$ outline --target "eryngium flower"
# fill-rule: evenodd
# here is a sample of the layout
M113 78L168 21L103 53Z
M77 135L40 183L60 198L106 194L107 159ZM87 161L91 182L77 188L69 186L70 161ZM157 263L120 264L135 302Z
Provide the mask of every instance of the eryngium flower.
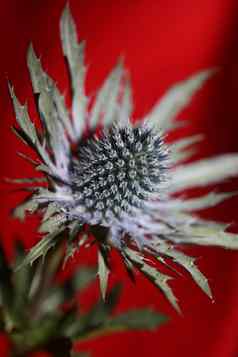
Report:
M179 198L179 191L198 186L203 186L221 181L238 173L238 155L230 154L186 164L181 163L191 154L190 146L200 140L200 135L181 139L170 145L165 144L164 135L176 127L175 117L187 105L194 94L213 73L213 70L205 70L172 87L146 117L134 124L132 120L132 99L129 79L120 61L104 82L95 99L91 102L85 92L85 81L86 67L84 61L84 43L78 43L75 25L68 7L66 7L61 18L60 26L63 51L69 69L72 87L72 108L69 112L64 99L55 83L43 69L31 45L29 49L27 59L34 93L41 122L41 129L37 129L29 117L26 105L22 107L9 84L17 121L19 125L15 130L18 135L37 152L40 162L35 163L37 170L43 173L44 179L26 179L20 182L34 183L33 192L15 211L16 216L24 218L26 211L40 211L43 216L39 232L46 234L30 252L22 264L29 263L46 254L48 250L66 238L68 247L66 253L66 258L70 256L93 235L99 248L99 276L102 293L105 298L109 269L108 254L112 246L119 250L129 273L136 267L160 288L175 308L179 309L176 298L168 284L169 276L159 272L145 257L154 257L164 264L174 261L184 267L207 295L212 296L207 280L197 267L194 259L177 250L179 244L217 245L234 249L238 247L238 237L234 234L225 232L226 226L220 223L208 222L190 213L216 204L232 195L228 193L210 193L204 196L191 199Z

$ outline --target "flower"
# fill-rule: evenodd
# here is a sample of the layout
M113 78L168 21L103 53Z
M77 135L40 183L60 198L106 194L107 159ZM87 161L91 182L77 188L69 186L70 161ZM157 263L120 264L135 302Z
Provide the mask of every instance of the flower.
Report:
M204 245L214 245L237 249L238 245L238 236L224 231L226 227L221 223L206 221L194 215L193 211L215 205L232 195L228 193L212 193L192 199L185 199L178 196L179 191L197 186L203 186L221 181L238 174L238 154L228 154L187 164L181 163L191 154L190 146L200 140L200 136L187 137L169 145L165 143L165 135L177 125L175 118L215 70L205 70L172 87L146 117L136 123L131 120L132 106L131 84L120 60L106 80L92 103L85 93L85 83L86 67L84 61L84 43L78 43L76 29L69 9L67 5L61 18L60 27L63 52L69 68L72 87L72 108L70 114L66 106L64 98L59 91L56 84L44 70L31 45L28 51L27 60L42 126L41 130L37 129L29 117L26 106L21 106L10 84L9 87L19 128L15 128L16 134L35 150L42 162L35 164L37 170L44 174L43 183L39 179L26 179L20 182L35 183L32 194L15 211L15 215L23 219L26 211L40 211L43 215L42 222L39 231L46 234L29 253L23 262L25 264L45 255L50 248L58 244L65 236L66 231L68 248L65 257L71 256L78 247L86 242L92 233L99 247L99 277L103 297L105 297L109 271L108 254L112 246L119 250L129 273L133 275L132 268L135 266L161 289L175 308L179 310L177 300L168 284L169 276L160 272L147 261L146 256L154 257L164 264L174 261L185 268L205 293L212 298L212 294L207 280L195 264L195 259L177 250L180 243Z

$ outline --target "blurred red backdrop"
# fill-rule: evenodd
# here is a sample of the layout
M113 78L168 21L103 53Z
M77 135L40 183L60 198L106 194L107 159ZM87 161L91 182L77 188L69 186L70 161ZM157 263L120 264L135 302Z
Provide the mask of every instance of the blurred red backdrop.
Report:
M189 126L182 130L188 133L206 133L206 139L199 149L199 157L238 150L237 132L238 128L238 0L150 0L71 0L70 5L78 27L80 38L87 41L86 53L89 70L87 85L89 92L94 92L121 54L124 56L126 65L130 72L134 91L135 117L142 117L170 85L203 68L219 66L220 71L204 88L196 97L191 106L183 112L183 117L189 119ZM126 333L105 337L76 346L77 350L92 349L93 356L114 357L135 355L139 357L155 356L168 357L182 356L205 357L238 357L238 312L237 308L238 296L238 253L211 248L188 249L191 254L199 256L199 265L208 277L214 293L215 303L213 304L204 296L186 274L172 283L175 291L179 297L183 313L183 317L177 315L157 290L139 275L135 286L129 281L120 265L118 258L114 258L114 270L112 279L121 279L125 286L119 309L123 310L133 306L152 306L170 316L170 322L155 332ZM16 177L32 175L32 167L16 156L16 151L26 151L23 145L15 138L10 129L14 119L6 83L7 77L13 82L18 96L22 101L27 98L32 116L35 114L25 59L27 47L31 40L42 59L44 67L56 80L63 91L68 85L59 39L59 19L65 0L7 0L0 3L0 102L1 124L0 137L1 159L1 176ZM1 188L0 221L0 232L7 251L11 253L13 238L20 235L29 248L36 240L36 219L28 218L26 223L14 222L9 216L9 211L21 197L21 193L9 193L7 185ZM238 199L235 198L206 213L207 216L229 222L237 222ZM78 261L96 262L95 256L86 252L81 252L78 256ZM219 186L227 190L237 190L237 180ZM87 299L92 300L97 291L89 292Z

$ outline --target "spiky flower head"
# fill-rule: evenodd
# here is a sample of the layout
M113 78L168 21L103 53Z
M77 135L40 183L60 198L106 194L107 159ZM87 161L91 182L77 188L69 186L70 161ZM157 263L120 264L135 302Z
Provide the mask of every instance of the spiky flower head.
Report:
M161 190L161 186L165 178L168 160L167 153L160 135L158 135L148 128L144 127L140 127L134 128L128 125L127 127L120 127L117 125L104 132L99 139L95 137L79 145L77 155L78 158L72 161L70 173L72 192L74 199L73 207L69 207L69 215L72 215L72 208L75 209L75 215L83 221L92 224L100 224L104 226L109 226L115 222L120 221L124 218L144 211L146 204L154 193L159 194Z
M99 276L102 293L105 298L109 270L108 255L112 246L119 250L129 273L135 266L160 288L175 308L179 309L176 298L168 284L169 276L161 273L144 258L149 255L166 264L173 261L184 267L207 295L211 297L211 292L207 280L195 265L195 259L177 250L179 243L191 243L201 245L214 245L237 249L238 245L238 237L234 234L224 232L225 226L219 223L205 221L193 215L192 211L212 206L229 197L228 193L210 193L204 196L186 200L179 197L179 191L193 187L215 183L238 174L238 154L229 154L188 164L181 163L191 154L190 146L200 140L200 136L188 137L169 145L165 143L164 136L176 126L175 117L188 104L195 93L212 74L215 70L205 70L172 87L146 117L135 125L131 115L133 107L130 83L121 61L117 65L108 76L91 104L85 92L85 81L86 67L84 61L84 43L78 43L76 29L68 7L66 7L61 18L60 27L63 52L70 72L72 91L72 106L70 112L66 106L64 98L59 91L56 84L44 70L32 47L29 47L27 60L42 126L41 130L37 129L29 117L26 106L21 106L11 85L9 86L19 127L15 128L18 135L37 152L40 162L35 163L37 170L43 173L45 182L41 184L39 179L21 181L35 184L33 192L27 200L15 209L15 215L23 219L26 211L40 211L43 216L39 231L45 233L45 237L31 250L23 262L25 264L45 255L50 248L60 243L65 237L68 245L66 258L93 235L99 248Z

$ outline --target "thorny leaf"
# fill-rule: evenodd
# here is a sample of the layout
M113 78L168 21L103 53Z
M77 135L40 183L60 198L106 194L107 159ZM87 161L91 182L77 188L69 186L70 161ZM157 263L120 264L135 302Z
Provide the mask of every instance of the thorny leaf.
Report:
M108 284L109 270L106 263L103 255L102 254L100 248L98 251L98 272L100 287L101 292L103 300L105 300L106 296L107 286Z
M73 97L72 104L72 112L73 122L75 133L75 140L81 137L85 128L86 122L86 109L88 100L85 94L84 87L86 68L84 62L84 43L78 43L76 27L68 6L66 6L63 12L60 23L61 38L64 56L66 57L70 73L72 84Z
M9 83L9 88L10 94L12 99L15 112L17 121L23 132L30 141L32 146L34 147L41 158L45 163L46 164L47 172L54 172L54 165L49 156L47 152L40 142L39 140L37 131L33 123L29 117L27 106L22 106L18 100L14 92L13 88Z
M33 178L18 178L14 179L8 178L5 179L5 182L8 182L14 184L28 184L43 183L47 182L47 179L43 177L35 177Z
M135 309L118 315L109 319L105 327L108 332L111 330L118 332L128 330L152 330L163 324L167 321L168 318L152 309L148 308L142 309Z
M204 186L222 181L225 179L233 177L238 174L238 159L237 154L225 154L218 157L207 159L200 160L189 164L179 166L173 170L171 184L171 189L175 192L185 189L188 189L194 187Z
M83 226L79 221L75 220L70 224L68 226L68 238L66 244L66 249L64 261L63 266L65 266L65 265L69 259L74 257L74 255L86 241L88 238L88 234L85 232L83 232ZM82 235L79 237L80 233Z
M57 214L48 218L48 219L43 221L40 226L38 230L41 233L53 233L57 230L62 229L60 228L65 228L65 221L66 223L65 217L66 216L61 213Z
M204 137L200 134L198 134L189 137L178 140L171 145L170 153L173 164L178 164L178 163L187 159L191 157L196 151L194 148L193 145L202 141ZM189 146L190 149L188 149Z
M48 135L46 135L48 146L53 150L55 163L56 163L56 171L57 175L62 176L65 180L67 178L68 155L69 145L62 124L59 118L56 106L54 101L54 97L53 93L55 85L52 79L43 71L40 60L37 58L32 45L29 46L27 60L32 82L33 88L34 93L39 96L38 99L39 113L45 128L47 131Z
M212 69L208 70L204 70L192 76L186 80L176 84L169 89L162 98L155 106L150 113L146 116L145 121L152 125L157 127L165 132L173 128L174 124L174 120L179 113L189 104L194 94L203 86L204 82L214 74L217 70Z
M121 105L119 113L119 124L123 126L127 126L130 121L130 118L133 111L132 91L131 84L129 78L126 78L123 90L122 100L121 101Z
M54 202L49 204L48 205L45 211L44 210L44 214L43 216L42 221L46 221L57 213L58 213L58 209Z
M168 257L173 259L176 263L180 265L191 274L191 275L194 280L203 291L212 299L212 293L209 286L207 279L201 272L195 264L195 258L193 257L188 256L183 253L178 251L169 245L165 243L164 243L157 245L157 250L159 254L162 254Z
M217 205L225 200L237 195L237 193L228 193L230 192L222 193L211 192L203 196L189 199L183 199L185 200L178 199L170 200L169 202L163 203L163 209L173 211L185 211L183 212L201 210L207 208L212 207Z
M30 198L26 198L26 200L19 204L13 211L13 215L16 219L17 218L22 221L24 220L27 212L31 213L31 214L35 212L38 208L39 204L37 201L36 202L32 196Z
M25 305L29 302L29 295L35 271L34 267L29 267L31 266L27 265L22 268L22 269L15 271L13 275L14 293L14 306L18 313L22 315L24 310ZM25 250L21 242L17 241L15 245L16 257L14 265L15 268L21 263L25 256Z
M120 60L116 67L112 71L108 77L105 81L95 100L95 102L91 112L91 119L90 124L92 129L95 129L99 122L102 116L103 118L103 123L104 127L110 126L116 117L116 113L121 79L123 72L122 62Z
M177 303L177 299L173 293L172 289L168 285L167 281L172 279L171 277L161 273L156 269L144 262L143 257L138 253L129 248L124 248L124 252L128 259L146 276L161 290L172 305L180 314L180 309Z
M24 267L29 264L32 265L34 261L35 261L41 257L44 259L48 251L58 243L60 242L61 238L61 234L64 230L66 228L62 227L53 232L46 235L34 246L18 266L17 265L16 271Z
M212 227L206 226L198 227L200 226L191 226L186 228L183 235L179 236L174 236L170 238L175 242L189 244L195 244L205 246L217 246L229 249L238 249L238 235L236 234L230 233L223 231L219 228Z

